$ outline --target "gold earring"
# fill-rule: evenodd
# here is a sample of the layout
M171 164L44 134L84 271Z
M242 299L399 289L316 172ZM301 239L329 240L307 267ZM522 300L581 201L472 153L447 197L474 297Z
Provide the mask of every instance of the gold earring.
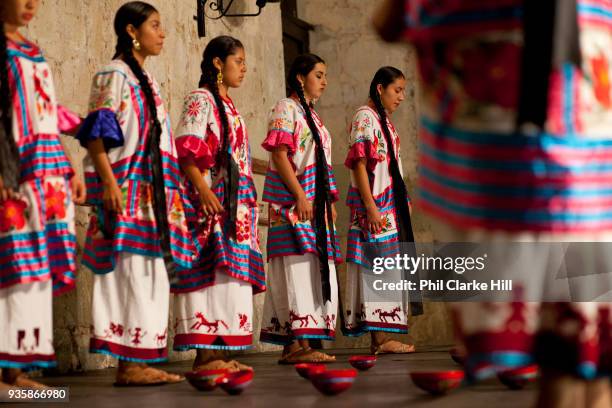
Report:
M217 76L217 85L219 86L223 84L223 75L221 71L219 69Z
M133 39L132 41L133 47L136 51L140 51L141 49L141 45L137 39Z

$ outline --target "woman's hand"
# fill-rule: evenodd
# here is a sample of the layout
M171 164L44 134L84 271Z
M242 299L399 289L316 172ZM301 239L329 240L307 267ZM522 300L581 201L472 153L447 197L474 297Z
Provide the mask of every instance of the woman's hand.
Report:
M304 222L312 220L314 215L312 202L308 200L305 194L302 194L296 201L295 211L298 217L299 221Z
M206 187L201 189L199 193L201 206L205 216L208 216L222 213L225 210L214 193L210 188Z
M102 183L104 184L103 191L103 203L106 210L118 213L122 213L123 209L122 200L123 202L123 196L122 192L117 183L116 179L113 178L112 180Z
M379 211L376 206L372 206L367 208L367 218L369 231L372 233L379 233L382 229L383 222Z
M70 180L70 184L73 202L78 205L84 204L86 199L86 190L85 185L81 177L75 174Z

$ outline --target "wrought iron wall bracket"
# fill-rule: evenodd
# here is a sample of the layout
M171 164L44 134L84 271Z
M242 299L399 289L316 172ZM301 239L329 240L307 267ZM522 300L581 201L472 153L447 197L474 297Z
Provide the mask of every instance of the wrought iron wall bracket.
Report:
M208 18L212 20L217 20L226 17L252 17L259 16L267 3L274 2L280 2L280 0L256 0L256 4L259 10L255 13L228 13L235 0L229 0L228 4L224 6L224 0L196 0L197 6L197 16L194 17L198 24L198 33L199 37L205 37L205 18ZM218 15L209 17L206 13L207 6L212 11Z

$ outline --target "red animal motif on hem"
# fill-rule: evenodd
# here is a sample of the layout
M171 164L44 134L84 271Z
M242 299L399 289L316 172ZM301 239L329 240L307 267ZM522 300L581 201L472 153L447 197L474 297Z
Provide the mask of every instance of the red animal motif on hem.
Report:
M229 326L222 320L208 321L205 317L201 312L196 312L194 319L199 320L190 327L191 330L199 330L203 326L208 327L208 333L217 333L219 328L219 322L229 331Z
M374 315L378 313L379 317L380 322L388 323L387 318L391 318L392 322L393 321L397 318L398 321L402 321L399 315L399 311L402 309L398 306L395 307L395 308L390 311L385 311L381 309L377 309L371 314Z
M164 332L160 334L156 334L154 338L157 344L157 345L161 347L165 345L167 337L167 327Z
M289 334L291 330L291 326L288 321L287 323L286 321L284 325L281 325L279 320L275 317L271 317L271 326L267 326L264 330L265 331L275 332L279 332L283 330L288 334Z
M302 316L298 315L293 311L291 309L290 314L290 321L291 325L294 321L300 321L300 328L306 327L308 326L309 318L312 319L315 325L318 324L315 318L310 314L309 314Z

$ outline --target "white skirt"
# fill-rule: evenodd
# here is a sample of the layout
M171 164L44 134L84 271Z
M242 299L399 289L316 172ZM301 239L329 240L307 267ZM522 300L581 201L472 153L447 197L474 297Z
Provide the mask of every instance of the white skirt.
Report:
M16 368L21 369L54 367L55 359L53 344L52 287L52 280L42 282L35 282L24 284L17 284L0 290L0 343L0 368Z
M359 336L370 331L379 331L397 333L408 333L406 303L403 291L386 291L383 300L380 295L374 295L373 289L364 290L365 283L363 279L363 274L368 273L368 269L349 261L347 265L347 293L346 300L343 304L344 321L343 334L349 336ZM384 281L398 282L403 278L400 270L385 270Z
M215 271L215 284L193 292L174 294L174 328L175 332L174 343L174 349L181 351L192 349L211 349L240 350L250 348L252 344L252 324L253 308L252 285L245 281L234 278L221 271Z
M319 260L315 254L308 253L304 255L277 257L270 260L268 272L268 286L266 294L260 341L269 343L286 345L297 339L311 339L334 340L336 321L338 310L338 291L335 264L330 262L331 301L324 302L322 293L321 276L319 268Z
M169 283L163 259L127 253L120 253L114 272L94 275L93 298L93 330L90 345L90 352L107 354L125 361L150 363L167 360L167 329L169 306Z

